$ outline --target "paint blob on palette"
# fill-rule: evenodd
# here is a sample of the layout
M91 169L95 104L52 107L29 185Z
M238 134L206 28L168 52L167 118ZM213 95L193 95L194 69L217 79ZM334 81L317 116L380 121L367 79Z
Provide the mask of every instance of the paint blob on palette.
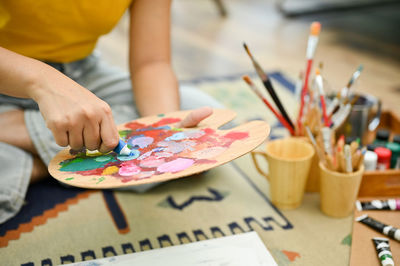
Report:
M244 125L234 129L225 131L216 129L230 117L222 118L223 113L232 114L231 110L215 110L213 115L205 120L196 128L188 128L184 129L174 127L189 112L183 111L169 115L144 118L121 125L119 133L122 140L127 142L128 146L133 152L128 156L112 152L105 154L86 152L71 154L67 149L59 153L51 162L49 170L53 177L65 183L75 186L91 188L110 188L136 185L154 182L158 182L198 173L227 162L244 154L257 146L268 136L269 128L265 122L259 121L254 121L250 123L255 123L264 128L263 134L258 134L256 139L251 129L256 125L247 127ZM251 146L242 146L247 143Z

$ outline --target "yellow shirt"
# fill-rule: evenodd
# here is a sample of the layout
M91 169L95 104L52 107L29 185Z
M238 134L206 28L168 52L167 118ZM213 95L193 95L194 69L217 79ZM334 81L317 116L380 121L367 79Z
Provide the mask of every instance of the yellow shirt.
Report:
M109 32L117 23L130 4L132 0L0 0L0 46L26 56L45 61L65 63L81 59L89 55L93 50L99 37Z

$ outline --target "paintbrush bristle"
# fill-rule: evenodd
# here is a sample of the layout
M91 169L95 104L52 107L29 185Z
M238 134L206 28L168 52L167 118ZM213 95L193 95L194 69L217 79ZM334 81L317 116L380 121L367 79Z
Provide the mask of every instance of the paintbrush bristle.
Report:
M320 71L317 67L316 71L316 75L320 75Z
M364 65L360 64L357 70L357 71L361 72L363 70L363 66Z
M244 75L242 78L247 84L252 85L253 83L251 79L248 75Z
M310 35L317 36L319 35L321 30L321 26L320 22L313 22L310 27Z
M253 57L246 43L243 43L243 46L247 53L252 59Z

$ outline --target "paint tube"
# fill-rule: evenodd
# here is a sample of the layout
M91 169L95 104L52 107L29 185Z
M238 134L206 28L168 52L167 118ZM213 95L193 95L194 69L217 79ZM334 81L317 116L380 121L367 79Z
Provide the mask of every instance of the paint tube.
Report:
M368 226L377 231L386 235L395 240L400 241L400 229L394 227L389 225L384 224L372 218L367 215L363 215L361 216L356 218L356 221L360 222Z
M131 150L129 149L127 144L122 140L120 139L118 144L114 149L115 152L120 155L125 155L127 156L131 154Z
M380 261L382 266L394 266L394 262L392 256L392 255L389 244L389 240L386 238L374 237L376 238L372 238L373 243L374 243L379 260Z
M356 201L356 206L359 211L368 210L400 210L400 199L390 199L386 200L374 200L366 202L364 202Z

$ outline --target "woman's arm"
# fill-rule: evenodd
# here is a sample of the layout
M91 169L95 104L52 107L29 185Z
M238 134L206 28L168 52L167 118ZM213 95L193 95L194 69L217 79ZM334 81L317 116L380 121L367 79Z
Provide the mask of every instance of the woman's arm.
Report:
M178 82L171 66L170 39L170 0L134 0L131 6L130 15L130 69L135 99L137 107L141 115L145 116L179 110L179 101Z
M142 116L146 116L179 110L180 104L178 85L177 80L171 65L170 30L170 12L171 0L134 0L131 6L130 19L130 53L129 62L134 94L137 108ZM179 125L179 127L191 127L196 126L199 122L212 114L212 108L205 107L192 111Z
M115 124L113 120L111 110L107 103L98 98L92 93L55 69L37 60L26 57L0 47L0 93L15 97L26 98L30 98L37 102L48 127L52 132L57 143L61 146L65 146L69 145L74 149L79 149L83 147L93 150L98 149L103 152L111 151L118 143L118 132Z

